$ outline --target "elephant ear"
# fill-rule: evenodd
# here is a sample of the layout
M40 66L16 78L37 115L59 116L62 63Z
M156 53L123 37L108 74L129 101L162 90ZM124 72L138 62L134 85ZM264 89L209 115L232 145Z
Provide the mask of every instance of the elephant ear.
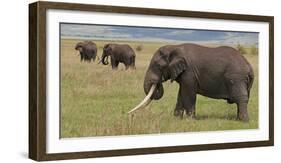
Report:
M113 48L109 45L111 44L107 44L104 48L105 52L108 54L110 54L110 52L112 49Z
M84 43L80 42L76 44L75 49L78 50L81 48L82 48L83 44Z
M171 81L174 81L182 72L186 70L187 66L185 59L183 57L179 56L176 54L170 54L172 55L169 65L169 69Z
M77 50L81 53L83 53L83 45L81 45L77 47L76 50Z

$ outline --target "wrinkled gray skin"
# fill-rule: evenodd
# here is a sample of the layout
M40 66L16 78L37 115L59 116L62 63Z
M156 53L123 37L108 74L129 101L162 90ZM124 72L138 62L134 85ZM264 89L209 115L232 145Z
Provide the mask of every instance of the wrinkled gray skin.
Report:
M158 49L152 58L144 80L144 90L146 94L148 93L152 84L157 84L157 87L152 96L151 99L158 100L163 96L164 91L162 83L168 80L175 81L179 84L179 88L176 106L173 115L182 117L184 112L191 117L195 117L195 112L196 96L197 94L216 99L225 99L229 103L237 103L237 120L248 121L249 119L247 109L247 105L249 100L250 92L253 83L254 77L253 71L251 66L245 58L236 50L230 47L225 46L214 48L205 47L194 44L182 44L180 45L170 45L164 46Z
M101 61L103 65L108 65L108 57L110 56L111 63L112 69L117 69L119 64L119 63L123 63L125 66L126 71L128 68L133 69L135 69L135 60L136 56L134 51L129 45L125 44L106 44L103 49L103 55L102 53Z
M91 41L85 41L83 42L78 42L75 47L75 50L78 50L80 55L80 59L81 63L82 61L86 61L91 62L92 59L94 62L97 56L97 48L96 44Z

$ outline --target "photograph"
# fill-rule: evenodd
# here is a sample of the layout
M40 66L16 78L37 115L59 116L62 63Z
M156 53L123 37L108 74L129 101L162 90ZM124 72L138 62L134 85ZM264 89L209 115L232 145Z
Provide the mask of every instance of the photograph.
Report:
M259 129L259 89L258 84L259 80L259 32L177 28L99 24L91 24L59 22L59 35L60 93L60 138L102 137L111 136L157 134L164 134L183 133Z
M36 160L54 160L165 153L270 146L274 145L274 18L270 16L207 12L119 6L107 6L91 4L40 2L29 4L29 158Z

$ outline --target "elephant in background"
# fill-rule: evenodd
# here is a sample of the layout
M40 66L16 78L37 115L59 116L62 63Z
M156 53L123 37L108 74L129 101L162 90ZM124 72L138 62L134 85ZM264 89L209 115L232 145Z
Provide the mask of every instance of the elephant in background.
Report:
M188 117L195 117L195 112L196 96L197 94L216 99L225 99L229 103L237 103L237 120L248 121L249 119L247 110L247 106L250 96L250 92L254 79L254 75L252 67L249 63L238 51L233 48L225 46L214 48L205 47L194 44L182 44L180 45L170 45L164 46L158 49L153 56L145 76L143 88L146 94L150 94L144 99L150 99L145 102L144 101L129 113L145 106L152 100L158 100L164 95L164 89L162 83L168 80L175 81L179 84L179 88L176 106L173 115L182 117L185 111Z
M81 63L82 61L86 61L91 62L91 60L95 61L95 60L97 56L97 48L96 44L91 41L86 41L82 42L78 42L75 47L75 50L78 50L80 55L80 59Z
M108 65L108 57L110 57L111 65L114 70L118 68L119 63L123 63L125 66L125 68L126 70L130 68L131 69L135 69L135 60L136 56L134 51L129 45L125 44L106 44L103 49L103 53L101 59L102 64L104 65Z

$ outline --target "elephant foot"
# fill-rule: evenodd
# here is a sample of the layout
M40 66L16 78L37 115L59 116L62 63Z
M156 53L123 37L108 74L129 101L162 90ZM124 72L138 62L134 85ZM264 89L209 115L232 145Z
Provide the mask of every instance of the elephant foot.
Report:
M237 119L244 122L248 122L249 120L249 118L247 110L247 103L239 103L237 104L238 106Z
M195 119L196 118L195 113L195 111L187 111L186 113L187 117L191 119Z
M183 118L183 116L184 110L176 109L174 111L174 116L178 117Z
M239 114L237 118L237 120L245 122L249 122L249 119L248 114Z

